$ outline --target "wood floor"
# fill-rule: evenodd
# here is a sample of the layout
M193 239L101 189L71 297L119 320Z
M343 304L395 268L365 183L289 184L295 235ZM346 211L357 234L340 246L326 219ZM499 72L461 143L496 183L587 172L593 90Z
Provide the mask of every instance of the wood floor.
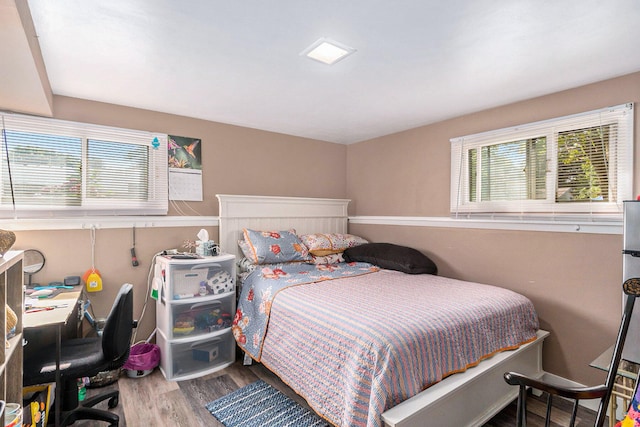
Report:
M120 404L113 410L121 416L120 426L136 427L141 426L200 426L223 427L205 408L206 403L259 379L263 380L289 396L302 405L308 407L305 401L284 384L274 375L260 365L244 366L239 362L219 372L196 379L178 382L166 381L158 368L147 377L132 379L123 374L117 383L106 387L89 389L86 396L98 394L112 388L118 388L120 392ZM528 403L528 427L542 427L544 423L545 403L538 398L531 396ZM513 427L515 423L515 404L511 404L482 427ZM570 407L559 402L552 412L552 426L556 427L568 425ZM595 413L580 407L576 426L583 427L594 425ZM106 424L90 421L79 421L73 426L97 426ZM106 402L98 406L106 409ZM460 427L458 426L432 426L436 427ZM430 427L426 421L424 427Z

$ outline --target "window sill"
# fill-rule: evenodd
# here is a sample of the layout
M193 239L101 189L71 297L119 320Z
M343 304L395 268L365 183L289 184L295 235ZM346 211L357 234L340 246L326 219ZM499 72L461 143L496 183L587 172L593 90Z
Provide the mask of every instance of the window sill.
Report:
M353 216L349 218L349 224L391 225L454 228L489 229L523 231L562 232L596 234L623 234L623 220L592 221L526 220L492 219L455 219L447 217L415 217L393 216Z
M97 216L93 217L80 217L36 219L0 219L0 228L13 231L59 230L88 229L94 228L99 229L106 229L129 228L133 227L140 228L163 227L193 227L218 226L218 217L212 216Z

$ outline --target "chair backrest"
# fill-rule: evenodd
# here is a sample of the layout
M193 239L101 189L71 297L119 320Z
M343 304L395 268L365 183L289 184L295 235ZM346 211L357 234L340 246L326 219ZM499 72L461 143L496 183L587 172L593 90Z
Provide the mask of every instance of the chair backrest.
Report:
M108 315L102 335L102 346L105 359L115 362L122 358L123 364L130 350L132 332L134 323L133 318L133 285L129 284L123 284Z

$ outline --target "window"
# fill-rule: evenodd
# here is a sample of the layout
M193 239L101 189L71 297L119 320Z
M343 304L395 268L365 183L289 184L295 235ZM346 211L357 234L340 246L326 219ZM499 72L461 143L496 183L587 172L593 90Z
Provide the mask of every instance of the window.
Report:
M20 115L0 113L2 136L2 146L0 176L0 217L41 217L83 215L119 215L166 214L168 202L167 183L167 136L162 134Z
M622 201L632 198L633 104L626 104L600 110L494 131L452 139L451 211L453 216L504 216L532 214L540 218L546 215L622 214Z

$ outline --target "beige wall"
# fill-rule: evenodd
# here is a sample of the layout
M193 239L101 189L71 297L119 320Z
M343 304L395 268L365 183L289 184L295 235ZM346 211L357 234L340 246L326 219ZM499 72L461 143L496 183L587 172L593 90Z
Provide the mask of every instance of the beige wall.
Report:
M188 215L194 215L193 208L201 215L218 215L216 194L274 195L315 197L344 197L346 193L346 147L342 145L179 116L64 97L56 96L54 100L54 118L105 125L159 132L175 135L202 139L202 153L204 202L190 203L188 209L182 201L176 205ZM176 206L171 211L175 214Z
M351 215L388 215L449 216L450 148L450 138L583 112L603 107L631 102L640 103L640 72L626 76L518 103L496 108L348 146L347 153L347 194L352 200L349 211ZM636 130L636 149L634 157L636 165L640 164L640 138ZM640 174L635 174L634 189L640 188ZM636 104L636 129L639 123Z
M549 371L588 384L594 384L602 379L602 375L587 364L614 343L621 312L622 236L569 233L526 232L486 230L350 225L350 231L376 241L385 241L413 246L432 256L439 266L441 275L503 286L520 292L532 299L539 313L542 327L553 332L544 350L545 368ZM591 110L628 102L640 103L640 72L627 76L461 117L443 122L348 146L347 153L347 197L353 200L350 206L350 215L449 216L450 138ZM640 155L640 141L636 130L635 165ZM636 173L633 187L637 192L640 174Z
M143 110L64 97L54 96L54 118L121 127L153 131L202 139L204 202L178 202L169 208L172 215L203 216L218 216L217 194L273 195L344 198L346 193L346 147L342 145ZM106 315L121 284L127 282L134 284L135 314L140 315L147 290L147 275L151 259L155 253L168 248L180 247L186 239L194 240L200 227L176 227L172 228L136 228L136 252L141 265L132 268L129 250L132 244L132 229L98 229L96 233L96 266L103 276L104 288L102 292L90 294L97 315ZM58 231L18 231L15 249L37 248L45 254L46 264L43 271L34 276L34 282L47 283L71 275L82 275L91 265L90 230L62 230ZM154 330L155 308L151 303L143 323L139 326L138 339L145 339ZM217 241L217 227L209 227L210 236Z
M345 146L143 110L56 96L54 100L54 116L58 118L202 138L204 201L186 204L181 202L171 208L172 214L217 216L216 193L351 198L350 214L358 215L448 216L449 208L449 138L584 111L608 105L640 100L640 72L628 76L462 117L361 143ZM545 348L545 366L549 371L591 384L602 378L588 363L613 342L620 312L621 236L354 225L349 229L374 241L388 241L413 246L434 257L443 275L508 287L529 296L537 306L543 327L551 331L552 336ZM141 265L135 269L130 264L131 229L106 229L97 231L96 265L105 278L105 291L91 296L98 313L106 313L120 283L132 282L136 290L136 313L140 313L147 290L146 278L151 258L156 251L181 245L183 240L193 237L200 227L138 229L136 246ZM47 257L47 266L34 279L44 283L74 274L81 274L91 265L89 230L18 232L15 248L41 248ZM137 338L144 339L152 331L155 308L151 306ZM209 232L216 238L218 228L212 227ZM635 188L639 188L636 173Z

